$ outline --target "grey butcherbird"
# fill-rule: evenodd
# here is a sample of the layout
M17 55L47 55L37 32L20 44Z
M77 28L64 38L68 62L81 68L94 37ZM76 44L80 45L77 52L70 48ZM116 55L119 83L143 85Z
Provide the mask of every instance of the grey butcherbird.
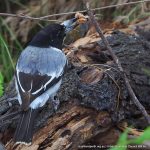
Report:
M16 88L18 95L18 100L21 107L22 113L21 113L17 128L15 132L14 138L13 138L16 143L30 144L32 142L33 132L34 120L40 108L45 105L45 104L49 99L53 100L57 92L60 87L65 68L67 64L67 59L65 55L62 51L62 46L64 37L69 31L73 30L76 25L76 18L74 18L69 20L65 21L61 24L51 24L46 27L36 34L32 40L28 45L22 52L18 60L16 67L15 78Z

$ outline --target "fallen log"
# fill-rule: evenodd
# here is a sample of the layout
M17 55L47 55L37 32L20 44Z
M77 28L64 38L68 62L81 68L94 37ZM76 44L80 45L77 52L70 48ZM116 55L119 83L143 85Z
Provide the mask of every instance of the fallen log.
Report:
M71 149L78 149L78 147L86 141L93 137L93 135L97 135L101 133L105 133L111 126L111 121L109 116L107 112L96 112L93 110L77 106L72 102L68 104L65 103L55 115L55 116L50 118L46 124L41 130L37 131L33 139L33 141L32 145L27 147L23 145L15 146L14 146L12 142L8 143L6 147L7 149L11 150L15 149L16 150L23 150L27 148L30 149L34 150L41 149L62 150Z
M122 120L130 118L132 121L132 117L136 116L136 118L141 117L140 113L130 100L125 87L121 76L114 64L108 64L111 60L102 42L100 41L93 44L99 46L103 49L101 51L95 47L95 50L85 50L87 55L91 60L90 64L83 64L73 65L64 76L63 83L59 92L57 93L61 103L60 107L55 113L52 107L51 103L49 103L45 106L36 120L35 127L35 132L32 145L28 147L20 145L14 145L12 138L18 120L18 116L16 116L9 118L9 114L11 114L18 111L18 104L16 100L8 102L8 99L16 96L15 93L14 82L12 81L6 91L4 96L0 100L0 117L2 117L6 114L8 114L7 119L0 119L0 133L1 131L0 139L6 146L7 149L54 149L77 149L85 143L92 140L97 136L99 137L106 136L109 131L108 130L113 128L112 126ZM139 37L114 31L109 37L107 37L113 49L119 58L128 77L131 81L131 84L140 101L146 106L150 106L148 94L150 91L150 81L149 83L150 77L141 68L147 68L149 63L150 49L149 45L146 41ZM95 61L95 56L99 55L99 61ZM103 64L100 64L101 56L103 60ZM147 123L144 123L144 127L146 127ZM96 143L100 145L104 143ZM75 53L74 57L76 57Z

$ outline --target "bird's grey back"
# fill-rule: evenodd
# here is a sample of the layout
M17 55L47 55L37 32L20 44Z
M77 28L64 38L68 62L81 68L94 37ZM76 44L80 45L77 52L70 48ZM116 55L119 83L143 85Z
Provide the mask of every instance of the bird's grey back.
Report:
M47 74L48 75L52 75L53 73L60 75L60 74L63 70L66 64L67 59L66 58L65 54L60 50L56 48L51 47L47 48L40 48L32 46L28 46L21 54L18 60L17 67L16 69L20 72L23 72L29 74L35 74L43 75Z

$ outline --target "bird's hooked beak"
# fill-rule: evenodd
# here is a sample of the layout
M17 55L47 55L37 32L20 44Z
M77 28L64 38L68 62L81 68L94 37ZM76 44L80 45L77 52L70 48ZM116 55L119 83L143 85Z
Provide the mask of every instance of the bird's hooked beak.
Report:
M62 26L63 24L65 28L65 32L66 34L71 31L78 25L77 22L77 18L73 18L69 20L67 20L61 23Z

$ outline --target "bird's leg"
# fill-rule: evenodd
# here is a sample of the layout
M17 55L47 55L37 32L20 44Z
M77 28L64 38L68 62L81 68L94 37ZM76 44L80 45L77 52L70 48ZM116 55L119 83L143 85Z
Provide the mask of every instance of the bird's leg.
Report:
M54 109L56 112L58 108L60 103L60 100L59 100L57 95L53 96L52 100L52 104L54 108Z

